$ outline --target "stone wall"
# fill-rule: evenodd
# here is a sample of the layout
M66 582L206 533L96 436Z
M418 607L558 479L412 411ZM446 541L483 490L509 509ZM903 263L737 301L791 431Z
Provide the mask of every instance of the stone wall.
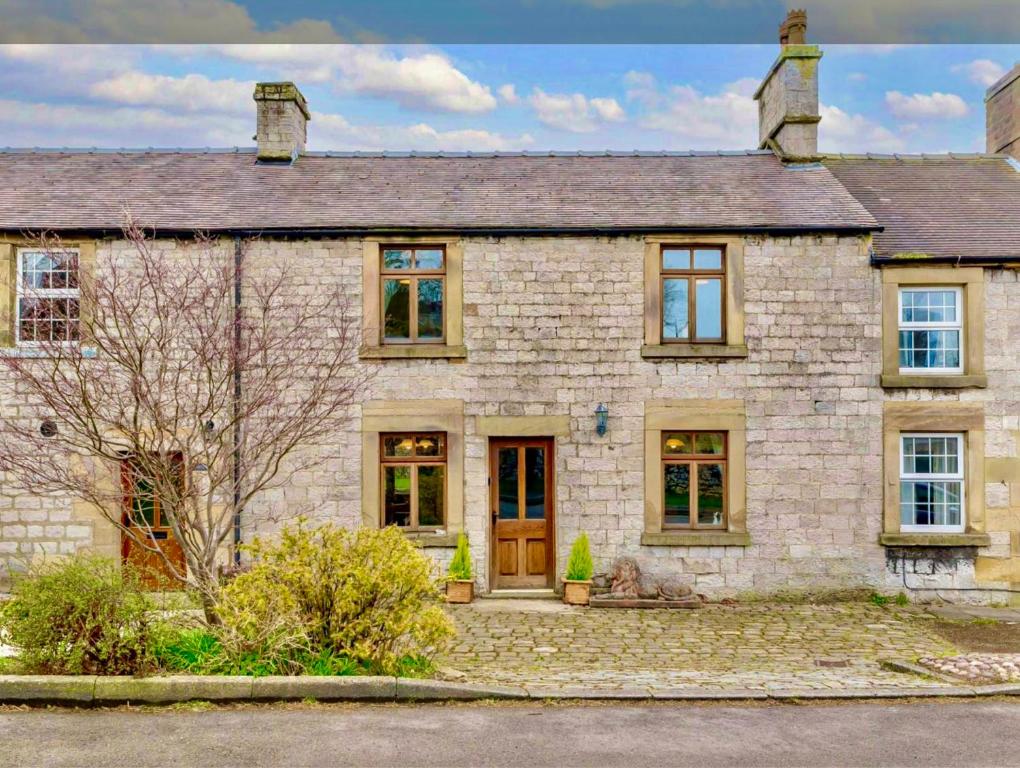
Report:
M868 262L866 238L809 237L748 237L744 255L747 358L724 361L643 361L643 238L468 238L463 240L465 360L390 360L365 362L378 370L366 400L461 399L465 405L465 527L471 541L480 586L488 585L487 439L476 432L475 416L552 415L569 416L570 434L556 441L556 496L558 573L577 532L587 530L600 571L618 555L633 555L648 573L678 575L711 596L786 589L862 586L896 590L902 577L897 562L877 543L882 524L882 402L887 399L965 399L985 402L988 465L1006 479L987 482L991 546L934 583L940 587L972 587L985 568L985 585L1009 586L1020 560L1020 371L1014 343L1020 335L1020 289L1015 272L987 271L986 357L989 389L888 392L881 390L881 276ZM753 543L748 547L643 546L643 421L645 401L671 398L739 399L745 401L747 417L747 524ZM320 468L298 475L290 485L266 494L244 514L245 539L300 514L348 525L360 524L361 438L357 412L348 431L319 450L329 455ZM267 261L288 263L309 293L324 283L340 282L356 299L354 313L360 317L362 243L357 240L315 241L260 242L252 246L250 270ZM65 551L90 542L94 523L78 524L67 502L0 494L3 553L32 550L50 526L69 526L48 545ZM609 432L596 436L593 410L600 401L609 406ZM452 550L428 549L444 564Z

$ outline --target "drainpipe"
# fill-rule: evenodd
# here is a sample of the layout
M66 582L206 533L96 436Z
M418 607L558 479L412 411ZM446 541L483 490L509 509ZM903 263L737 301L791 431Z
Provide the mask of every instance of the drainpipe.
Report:
M234 306L233 350L235 358L233 362L233 399L232 404L233 414L233 499L235 512L233 524L233 558L235 567L240 565L241 523L240 455L241 435L241 427L238 422L241 393L241 372L238 362L238 352L241 341L241 324L239 320L242 296L241 272L242 262L242 242L240 237L234 236Z

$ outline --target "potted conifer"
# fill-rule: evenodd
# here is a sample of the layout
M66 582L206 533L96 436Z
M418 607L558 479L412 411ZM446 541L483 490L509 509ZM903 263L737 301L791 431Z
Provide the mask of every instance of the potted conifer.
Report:
M588 605L590 600L590 593L594 568L587 536L583 531L574 541L567 564L566 574L563 579L564 588L563 597L563 602L570 605Z
M450 603L469 603L473 601L474 584L468 540L465 534L461 533L458 538L456 549L449 566L448 577L446 583L446 600Z

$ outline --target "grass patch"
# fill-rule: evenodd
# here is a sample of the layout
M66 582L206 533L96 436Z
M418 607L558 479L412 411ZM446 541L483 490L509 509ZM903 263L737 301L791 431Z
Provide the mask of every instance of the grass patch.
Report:
M158 644L155 653L159 666L166 671L202 675L248 675L257 677L275 675L339 676L370 675L374 673L367 664L327 650L316 653L297 650L287 654L277 654L267 657L257 652L235 655L227 654L216 637L202 628L180 630L171 634ZM430 677L434 672L434 666L429 659L408 655L398 659L395 675L403 677Z
M23 666L16 657L0 657L0 675L22 674L24 671Z
M970 621L952 621L940 619L932 622L931 629L939 635L961 650L967 652L1000 653L1020 653L1020 623L1010 623L981 618Z

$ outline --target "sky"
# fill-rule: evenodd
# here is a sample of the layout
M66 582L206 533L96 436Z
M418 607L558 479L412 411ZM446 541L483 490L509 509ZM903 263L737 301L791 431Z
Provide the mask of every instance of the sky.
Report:
M255 112L252 93L256 80L294 80L310 104L309 150L684 150L745 149L757 146L757 109L751 95L777 55L777 44L647 45L432 44L262 44L87 45L10 43L0 46L0 146L221 147L253 145ZM827 152L984 152L984 94L987 87L1020 60L1020 45L850 45L822 45L820 150Z

